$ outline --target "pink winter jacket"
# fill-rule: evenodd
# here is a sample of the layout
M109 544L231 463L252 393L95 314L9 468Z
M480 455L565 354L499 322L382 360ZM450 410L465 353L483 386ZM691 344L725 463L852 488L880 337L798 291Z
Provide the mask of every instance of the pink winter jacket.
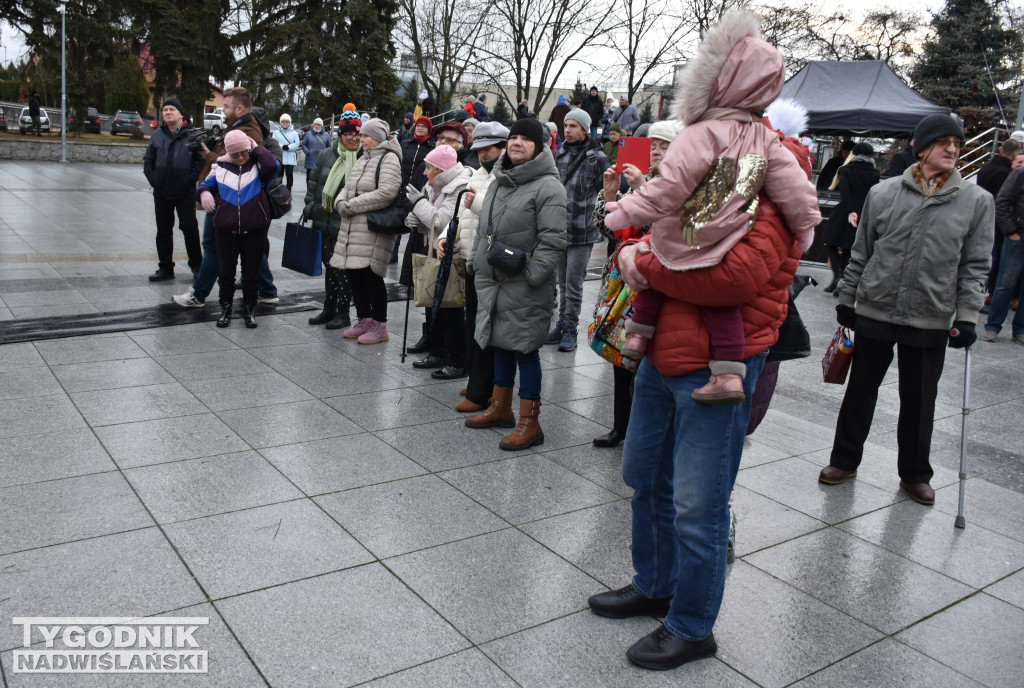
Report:
M650 240L653 252L667 269L681 271L717 265L725 254L749 231L758 208L757 194L762 190L775 204L792 233L811 231L820 221L816 192L792 154L781 146L778 134L755 122L752 112L762 110L779 95L784 79L782 57L774 47L757 37L757 20L738 15L723 22L724 28L702 44L700 57L692 62L675 96L676 113L686 126L674 139L659 169L659 175L619 202L633 226L651 225Z

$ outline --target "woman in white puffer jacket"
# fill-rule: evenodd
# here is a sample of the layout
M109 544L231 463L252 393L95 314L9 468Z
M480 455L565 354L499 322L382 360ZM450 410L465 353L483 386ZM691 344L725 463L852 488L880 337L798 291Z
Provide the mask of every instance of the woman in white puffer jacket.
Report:
M493 167L507 144L509 130L497 122L481 122L475 130L472 150L478 154L481 165L473 174L468 183L469 192L464 197L464 202L459 211L459 223L455 254L468 258L472 252L477 234L480 230L479 223L487 191L493 180ZM473 337L476 327L477 301L473 275L466 276L465 340L465 366L469 376L463 399L454 407L461 412L478 412L487 406L493 386L494 370L494 355L489 346L486 350L480 348ZM443 256L447 249L445 232L436 239L439 256Z

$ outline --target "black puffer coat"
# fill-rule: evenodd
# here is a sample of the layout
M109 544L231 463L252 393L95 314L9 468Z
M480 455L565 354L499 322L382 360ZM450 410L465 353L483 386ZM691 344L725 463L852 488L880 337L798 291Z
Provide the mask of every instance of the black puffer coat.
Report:
M851 249L856 233L856 228L848 222L848 217L851 212L861 214L868 191L880 181L880 173L872 162L856 159L839 169L838 174L839 182L837 187L841 195L840 203L831 211L823 236L823 242L827 245L846 250Z

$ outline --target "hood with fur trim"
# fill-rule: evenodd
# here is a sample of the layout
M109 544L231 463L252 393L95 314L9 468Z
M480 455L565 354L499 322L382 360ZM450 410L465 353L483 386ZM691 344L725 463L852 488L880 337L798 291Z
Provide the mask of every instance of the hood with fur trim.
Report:
M785 79L783 58L778 50L760 38L760 22L758 16L746 11L734 11L726 14L719 23L706 34L695 56L684 70L674 95L674 115L686 125L708 119L730 119L742 121L753 121L752 112L763 110L780 95Z

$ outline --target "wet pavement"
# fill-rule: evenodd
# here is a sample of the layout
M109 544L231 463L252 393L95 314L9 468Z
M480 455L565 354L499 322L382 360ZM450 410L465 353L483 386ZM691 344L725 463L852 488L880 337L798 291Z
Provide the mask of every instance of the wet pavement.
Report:
M821 383L820 357L834 330L833 299L819 288L806 289L797 303L812 335L815 357L783 364L769 416L748 440L736 489L737 561L730 566L715 658L662 674L631 668L623 651L658 624L653 618L612 621L587 612L586 596L630 580L629 493L620 476L621 449L594 449L589 442L611 425L612 368L584 347L572 353L542 350L545 445L513 455L499 450L497 431L466 429L454 408L463 381L439 382L399 361L404 302L390 303L388 344L367 347L305 322L309 312L264 315L255 331L204 322L0 345L0 665L5 686L677 686L1020 686L1024 642L1024 348L1008 340L974 345L966 530L955 528L964 354L948 351L933 436L935 507L918 506L899 491L895 463L898 400L895 368L886 377L859 477L839 487L820 486L815 475L826 464L843 388ZM190 284L183 259L176 282L151 285L146 276L156 268L151 196L136 166L0 162L0 320L18 320L162 307ZM153 617L207 617L195 637L209 658L209 673L184 676L14 673L14 651L25 648L13 617ZM284 295L316 293L323 282L276 268L276 282ZM279 265L283 220L272 229L272 265ZM412 311L409 334L418 335L423 315ZM826 270L808 265L800 271L824 280ZM596 299L597 282L586 283L585 302Z

